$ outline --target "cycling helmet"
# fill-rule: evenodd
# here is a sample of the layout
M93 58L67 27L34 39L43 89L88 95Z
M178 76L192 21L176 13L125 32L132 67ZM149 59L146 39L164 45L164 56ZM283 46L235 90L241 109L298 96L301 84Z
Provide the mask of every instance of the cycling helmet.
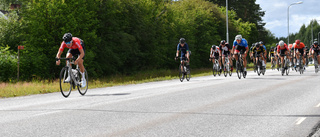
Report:
M294 42L298 45L300 44L300 40L298 39Z
M270 49L274 49L274 47L272 45Z
M62 38L65 43L72 41L72 34L70 33L65 33L63 37Z
M318 42L316 41L314 41L314 45L318 45Z
M185 43L185 39L184 38L180 38L179 42L180 44L184 44Z
M264 44L263 41L260 41L259 44Z
M215 50L216 50L216 45L212 45L212 49Z
M223 40L219 43L222 45L223 45L227 42L224 40Z
M242 36L240 35L236 35L235 39L238 40L242 40Z
M282 48L284 45L284 41L282 39L279 43L279 44Z

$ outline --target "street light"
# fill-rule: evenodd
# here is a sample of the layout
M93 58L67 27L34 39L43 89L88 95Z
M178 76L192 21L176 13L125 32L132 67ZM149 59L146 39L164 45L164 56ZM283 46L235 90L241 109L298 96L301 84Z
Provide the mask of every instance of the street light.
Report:
M293 3L288 6L287 15L288 29L288 43L286 44L289 44L289 10L290 6L297 4L301 4L304 2L300 1L299 2Z
M229 39L228 26L228 0L226 0L226 32L227 30L226 37L227 43L229 43Z

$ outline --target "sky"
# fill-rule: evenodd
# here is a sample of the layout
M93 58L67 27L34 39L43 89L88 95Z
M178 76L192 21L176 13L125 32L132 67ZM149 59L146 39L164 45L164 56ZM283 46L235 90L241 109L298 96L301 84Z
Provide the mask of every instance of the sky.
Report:
M264 23L266 23L265 28L269 30L277 37L287 37L288 33L288 27L287 16L288 6L293 3L295 3L301 1L304 3L300 4L291 5L289 9L289 33L295 33L299 32L300 28L303 24L308 25L309 25L311 20L318 20L316 21L320 23L320 0L256 0L256 3L259 4L262 9L265 13L264 17L262 18Z

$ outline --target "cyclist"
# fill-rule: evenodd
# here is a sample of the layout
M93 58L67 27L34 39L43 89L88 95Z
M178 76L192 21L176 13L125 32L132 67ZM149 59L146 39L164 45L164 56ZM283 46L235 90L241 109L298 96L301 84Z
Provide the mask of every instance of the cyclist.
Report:
M228 57L229 59L230 64L231 68L231 71L233 71L233 66L232 64L230 55L231 51L230 45L228 43L227 44L225 40L222 40L220 43L219 47L222 57L222 62L224 66L225 64L225 57Z
M75 61L74 64L78 64L79 68L80 68L80 72L82 76L82 82L81 86L84 87L86 86L85 71L84 65L83 64L85 56L85 46L83 40L79 39L81 38L73 37L71 33L65 33L62 38L63 40L56 56L57 60L56 61L56 65L60 65L60 60L61 55L63 52L64 48L68 48L69 49L66 55L66 58L72 58L72 56L78 55L78 57ZM69 75L65 81L68 82L72 79L70 77Z
M262 58L265 58L265 49L261 46L260 45L262 44L256 43L254 48L252 49L255 54L254 55L256 61L254 62L258 62L258 59L261 55ZM265 63L264 59L262 61L262 65L264 68L266 64Z
M271 65L272 63L271 68L275 66L273 66L274 62L274 57L275 59L274 52L274 47L271 46L271 47L269 51L269 55L268 56L271 61Z
M315 54L317 59L318 63L318 67L317 65L316 68L319 68L320 64L320 48L317 41L313 42L315 43L310 47L310 52L314 61L315 61ZM314 64L316 64L315 62Z
M215 59L218 59L219 64L220 68L220 73L222 71L221 66L221 52L218 46L214 45L212 45L210 53L210 58L213 63L215 62Z
M237 61L238 59L238 54L240 51L240 54L243 54L243 59L244 71L246 75L247 73L246 68L247 62L246 57L249 50L247 42L247 40L241 37L243 36L240 35L236 35L235 39L233 43L232 53L234 53L234 57Z
M255 60L253 56L253 51L251 50L255 47L255 43L253 43L249 50L249 55L251 60L253 61L254 65L256 65L255 62ZM255 70L254 69L254 71L255 71Z
M279 60L278 62L279 57L277 53L277 51L279 43L276 43L274 50L275 56L276 57L274 57L276 62L277 68L278 72L279 70Z
M174 59L177 59L179 55L179 51L181 50L181 64L183 64L181 67L184 65L183 62L184 61L186 61L187 65L186 63L186 68L189 69L189 48L188 44L187 44L185 39L184 38L180 38L179 43L177 46L176 58ZM180 69L183 70L183 68Z
M281 59L281 64L282 68L281 71L284 71L284 56L287 55L285 56L289 57L289 61L290 59L289 54L289 50L287 44L283 42L285 41L281 40L279 43L278 47L277 48L277 53L278 55Z
M300 55L302 55L301 58L302 56L303 64L305 65L305 59L304 57L306 52L305 49L306 51L305 46L305 44L298 39L297 39L293 45L295 54L295 56L297 59L298 60L300 59ZM294 66L296 69L296 65ZM306 65L305 67L304 65L304 69L305 69ZM296 62L294 63L296 64ZM299 63L301 63L300 61Z

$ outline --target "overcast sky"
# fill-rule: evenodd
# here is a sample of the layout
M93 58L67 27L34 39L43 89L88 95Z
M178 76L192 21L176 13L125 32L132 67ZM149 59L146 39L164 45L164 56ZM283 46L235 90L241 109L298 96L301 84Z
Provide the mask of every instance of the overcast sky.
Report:
M266 28L272 32L276 37L287 37L288 33L287 20L287 14L288 6L291 4L301 1L304 3L290 6L289 11L289 32L291 33L295 33L299 31L301 26L304 24L307 25L305 26L309 25L311 20L316 19L320 24L320 0L256 0L256 3L259 4L262 9L262 11L265 11L265 16L261 19L266 23L265 28Z

